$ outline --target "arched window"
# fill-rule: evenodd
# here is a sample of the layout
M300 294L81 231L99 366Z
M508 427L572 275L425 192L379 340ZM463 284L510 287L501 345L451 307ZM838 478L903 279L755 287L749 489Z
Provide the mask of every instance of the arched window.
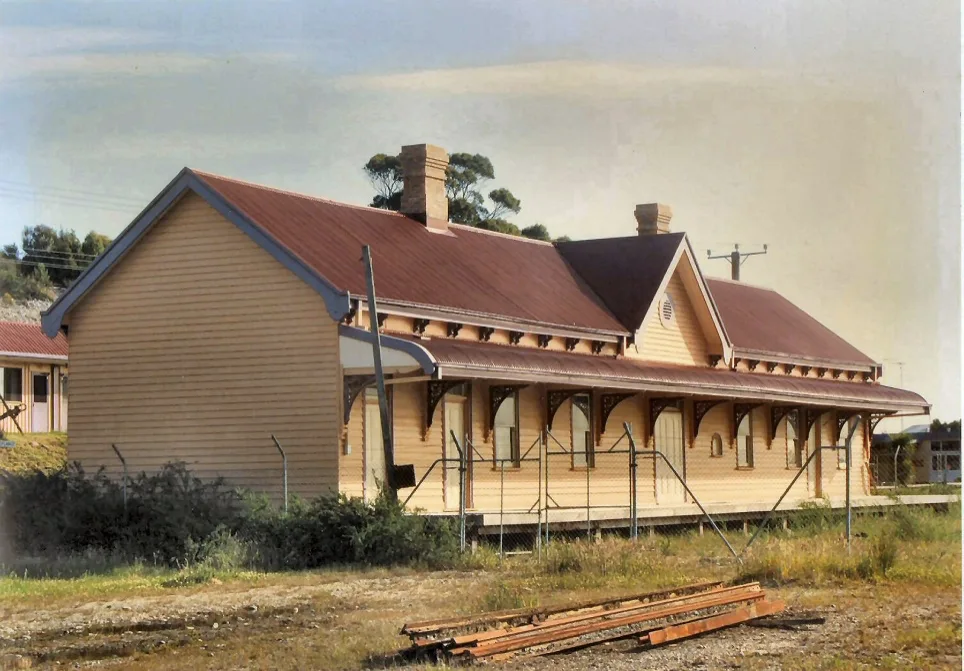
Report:
M753 468L753 455L752 412L748 412L742 420L737 431L737 464L738 468Z
M714 433L711 438L711 457L723 457L723 441L721 435L718 433Z

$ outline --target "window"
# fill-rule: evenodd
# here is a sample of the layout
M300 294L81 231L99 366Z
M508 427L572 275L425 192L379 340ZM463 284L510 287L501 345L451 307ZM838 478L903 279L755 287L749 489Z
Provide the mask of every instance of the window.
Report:
M23 400L23 392L22 388L23 382L23 372L21 368L14 368L6 367L2 369L3 373L3 395L5 400L9 402L14 401L19 402Z
M931 471L938 471L943 470L941 466L941 455L936 455L932 455L932 462Z
M659 306L659 316L661 324L666 328L670 328L675 320L675 307L672 299L668 293L663 296Z
M737 435L737 468L753 468L753 444L751 412L743 418L738 428Z
M797 434L796 417L789 413L786 420L787 452L787 468L799 468L803 466L804 458L804 441L799 438Z
M591 437L590 404L589 396L580 394L572 397L571 409L572 449L572 466L577 468L594 466L593 442Z
M847 438L856 425L859 420L857 417L850 417L842 430L838 440L838 446L845 447L847 443ZM846 469L846 459L847 449L837 449L837 469ZM850 450L853 450L858 437L858 433L854 432L854 436Z
M494 424L494 439L496 467L503 465L508 466L520 466L519 435L519 421L517 397L517 392L513 392L503 400L496 413Z
M711 439L711 457L723 457L723 443L722 438L719 433L714 433Z
M949 454L945 455L946 461L946 470L953 471L960 471L960 460L961 458L959 454Z

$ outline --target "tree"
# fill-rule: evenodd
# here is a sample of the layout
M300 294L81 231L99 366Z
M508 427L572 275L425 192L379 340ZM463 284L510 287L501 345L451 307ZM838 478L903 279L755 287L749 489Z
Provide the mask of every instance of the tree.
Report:
M945 423L938 419L934 419L931 424L931 431L934 433L958 433L961 429L961 420L957 420Z
M547 228L543 224L537 223L521 229L521 235L533 239L551 242L552 239Z
M502 187L486 191L487 183L495 178L494 168L489 158L482 155L458 152L450 155L445 187L448 200L450 221L514 235L527 235L516 226L506 221L506 217L521 212L521 202L509 189ZM403 179L400 157L377 153L362 167L376 193L371 204L375 208L400 210L403 185ZM535 234L527 236L550 241L549 233L540 223L526 228Z
M22 256L18 262L18 268L21 275L32 277L42 284L49 285L66 286L76 278L111 242L109 237L91 231L82 242L72 230L56 230L44 224L31 227L24 227L22 235ZM20 253L15 244L9 244L3 247L2 257L17 261Z

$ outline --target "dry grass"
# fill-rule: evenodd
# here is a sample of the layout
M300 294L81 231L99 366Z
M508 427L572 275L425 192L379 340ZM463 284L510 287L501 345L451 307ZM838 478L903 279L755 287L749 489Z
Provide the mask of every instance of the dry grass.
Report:
M67 433L49 433L8 434L5 438L17 444L11 448L0 448L0 473L25 473L37 470L48 472L54 471L65 465L67 457Z

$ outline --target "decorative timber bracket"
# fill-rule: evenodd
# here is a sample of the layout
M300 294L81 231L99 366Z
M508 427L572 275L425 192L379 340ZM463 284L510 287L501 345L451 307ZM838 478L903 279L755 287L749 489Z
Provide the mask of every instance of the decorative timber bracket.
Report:
M513 331L509 330L509 338L510 344L515 345L519 344L524 333L520 331Z
M805 419L805 426L806 430L804 435L800 437L805 440L809 440L809 437L814 425L818 420L822 413L816 408L805 407L802 409Z
M561 405L573 396L580 393L587 393L586 389L553 389L548 391L546 396L547 404L547 410L546 417L547 429L551 431L554 416Z
M725 402L721 400L696 400L694 403L694 432L693 437L694 441L699 434L700 427L703 420L712 408L713 408Z
M802 376L806 377L812 369L812 367L810 366L801 366L800 369Z
M343 424L347 425L350 419L352 407L357 398L365 388L375 383L376 379L374 375L345 375L343 383L344 394L343 405Z
M747 366L749 371L753 371L756 369L760 362L759 360L752 359L748 359L747 362Z
M600 439L605 432L608 419L615 408L623 401L634 396L635 393L622 392L624 393L604 393L600 394L600 411L599 434Z
M546 334L538 334L537 338L538 342L538 346L541 348L547 348L552 339L552 335Z
M856 371L849 371L845 374L847 375L847 379L851 381L856 377L857 373Z
M773 373L776 369L779 364L775 362L767 362L766 367L767 372L769 373Z
M566 351L573 351L579 343L580 338L567 337L565 340L565 347Z
M591 350L593 354L600 354L606 342L598 340L593 340L591 346Z
M429 325L429 320L422 318L415 318L413 321L413 333L416 335L423 335L427 326Z
M352 304L349 310L345 315L343 319L343 324L350 325L354 319L357 313L357 304L353 303Z
M832 378L835 379L839 379L840 375L841 375L842 371L838 370L833 370L832 373Z
M493 430L496 415L503 402L518 391L527 385L491 385L489 388L489 417L488 428Z
M795 368L795 364L789 363L788 363L784 365L784 373L787 375L791 374Z
M447 322L447 336L453 338L457 337L463 325L457 322Z
M869 416L870 423L869 432L871 436L875 431L877 426L881 420L895 413L890 412L879 412L875 413L871 412Z
M377 320L378 326L380 329L383 327L388 315L384 313L381 313L377 314Z
M826 376L828 369L823 367L818 367L817 370L817 375L819 378L823 378Z
M649 400L649 417L648 426L649 432L648 436L653 436L657 420L660 414L667 408L681 408L682 399L677 397L667 398L650 398Z
M784 418L789 416L793 412L795 412L793 406L788 406L770 405L770 422L768 440L768 445L772 445L773 440L775 440L778 427L780 423Z
M739 427L743 420L755 408L763 404L757 403L733 403L733 414L732 439L736 441Z
M484 342L488 342L493 334L495 329L491 327L481 326L478 330L478 336L480 341Z
M427 398L425 426L426 430L432 426L434 414L437 407L447 392L458 385L462 384L463 380L431 380L427 382Z
M862 414L858 411L850 410L837 410L834 424L835 434L833 437L833 442L836 446L841 438L844 425L851 419L855 417L859 417Z
M710 367L716 367L722 359L722 355L714 354L710 354L708 357Z

